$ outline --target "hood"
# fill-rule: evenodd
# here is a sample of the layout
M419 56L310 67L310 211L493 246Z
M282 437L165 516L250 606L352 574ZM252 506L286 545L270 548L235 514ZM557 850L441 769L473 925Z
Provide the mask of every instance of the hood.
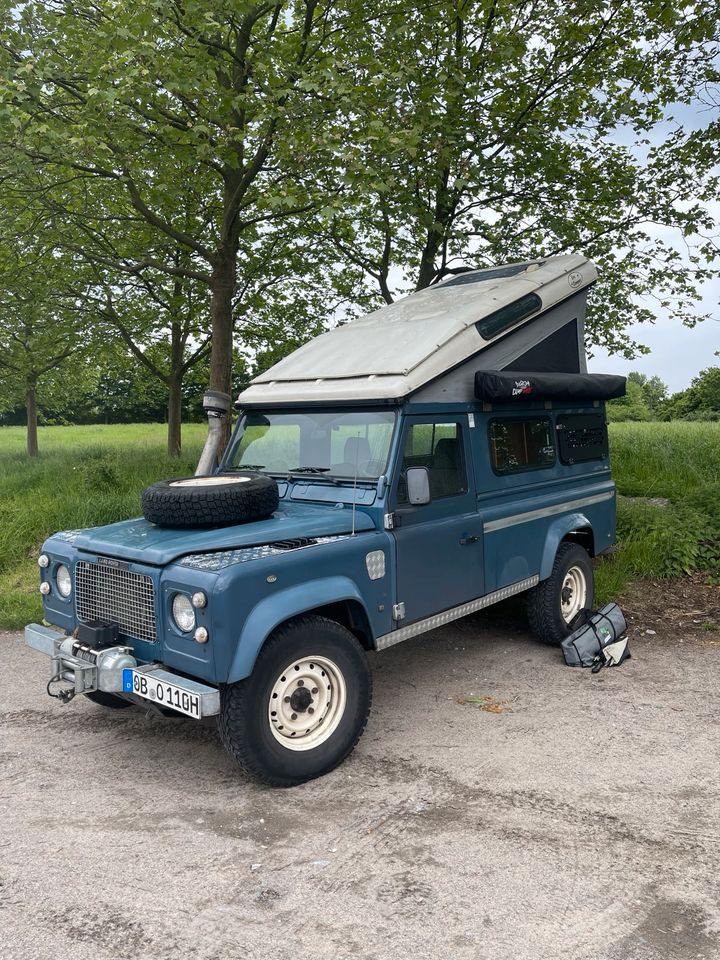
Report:
M264 544L291 538L320 536L350 533L352 529L352 511L347 507L341 509L335 506L282 503L271 518L227 527L204 529L163 528L139 518L80 531L74 538L74 546L81 551L154 565L163 566L185 555ZM366 514L357 509L354 528L359 531L374 529L373 520Z

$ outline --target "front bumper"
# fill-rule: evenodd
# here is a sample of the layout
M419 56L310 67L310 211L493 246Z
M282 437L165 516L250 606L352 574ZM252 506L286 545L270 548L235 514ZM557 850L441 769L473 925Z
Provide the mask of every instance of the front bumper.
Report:
M168 671L160 664L139 665L130 648L122 646L113 646L96 650L79 643L72 637L39 624L29 624L25 629L25 642L27 646L51 658L51 683L67 683L59 698L65 703L78 694L101 691L120 695L124 694L123 671L129 669L141 671L143 675L165 683L170 683L193 697L199 698L201 717L217 715L220 710L220 695L217 689ZM127 698L142 702L133 694ZM165 702L163 706L173 706Z

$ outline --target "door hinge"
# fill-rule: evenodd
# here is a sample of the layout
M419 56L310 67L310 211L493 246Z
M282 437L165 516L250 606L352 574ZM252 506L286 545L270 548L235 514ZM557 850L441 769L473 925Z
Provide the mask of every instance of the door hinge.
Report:
M392 614L394 620L399 621L405 618L405 602L400 602L400 603L393 605Z
M396 513L388 513L384 515L384 529L389 530L395 529L400 526L400 519Z

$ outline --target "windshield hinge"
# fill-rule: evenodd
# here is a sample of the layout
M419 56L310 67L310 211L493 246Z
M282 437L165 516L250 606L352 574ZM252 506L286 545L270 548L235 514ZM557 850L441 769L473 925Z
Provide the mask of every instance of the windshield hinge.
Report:
M384 529L389 530L394 529L400 526L400 520L399 516L395 513L388 513L384 515Z
M401 602L393 605L392 616L395 621L399 621L405 618L405 602Z

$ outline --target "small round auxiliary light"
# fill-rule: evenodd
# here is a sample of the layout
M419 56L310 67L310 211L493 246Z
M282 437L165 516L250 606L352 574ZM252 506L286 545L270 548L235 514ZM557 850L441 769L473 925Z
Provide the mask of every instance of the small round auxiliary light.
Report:
M208 632L206 628L201 626L197 628L194 634L194 638L198 643L203 644L208 642L209 636Z
M40 554L37 561L39 567L44 569L48 567L49 563L49 557L45 554Z
M39 590L40 588L40 592L44 597L51 593L51 589L50 585L46 580L40 584Z
M206 607L207 603L207 598L205 594L201 591L200 591L193 594L192 599L192 605L196 608L202 608Z

